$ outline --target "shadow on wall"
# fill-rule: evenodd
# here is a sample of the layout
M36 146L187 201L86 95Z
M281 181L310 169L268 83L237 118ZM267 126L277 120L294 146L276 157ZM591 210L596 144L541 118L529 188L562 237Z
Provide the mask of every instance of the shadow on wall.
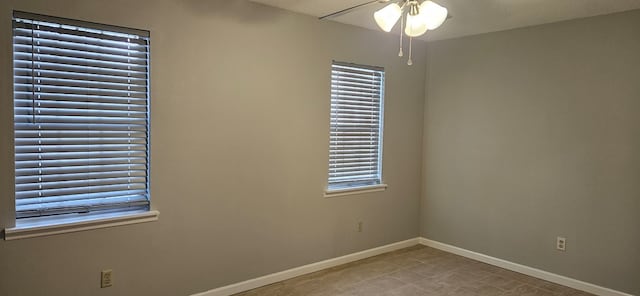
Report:
M256 3L251 2L247 0L173 0L179 2L196 15L207 15L213 17L218 17L230 19L234 19L240 22L247 23L264 23L271 22L276 19L283 16L283 12L279 9Z

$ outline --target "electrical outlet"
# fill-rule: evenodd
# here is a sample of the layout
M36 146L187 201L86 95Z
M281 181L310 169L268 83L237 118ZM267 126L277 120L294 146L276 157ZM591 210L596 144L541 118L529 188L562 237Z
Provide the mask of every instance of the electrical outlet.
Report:
M103 270L101 273L101 288L105 288L110 287L113 285L113 279L112 275L113 271L109 269L110 270Z
M556 246L557 250L564 251L566 251L566 238L562 237L557 237Z
M363 230L363 221L362 223L361 221L357 223L357 232L362 232Z

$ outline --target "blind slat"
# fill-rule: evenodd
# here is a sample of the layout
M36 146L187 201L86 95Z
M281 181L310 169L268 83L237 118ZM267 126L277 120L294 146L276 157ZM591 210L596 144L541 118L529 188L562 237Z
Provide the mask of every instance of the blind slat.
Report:
M47 94L40 92L36 93L29 91L19 91L14 89L14 95L16 99L25 99L32 100L36 98L41 102L48 101L71 101L84 102L107 103L126 104L147 106L147 98L135 98L128 96L106 96L91 94L81 94L59 93L53 93Z
M128 210L148 209L149 202L146 194L143 193L138 195L126 196L108 197L92 199L85 198L81 200L66 200L59 202L30 204L26 205L16 204L16 218L25 218L37 216L62 214L73 213L82 213L94 211L119 210L123 211Z
M25 191L34 191L39 192L43 190L56 189L76 189L80 186L95 186L132 184L137 183L141 184L146 182L146 177L132 177L126 176L124 177L103 178L95 179L67 180L60 180L49 182L43 181L35 183L17 184L15 189L22 192Z
M118 53L112 52L108 53L104 52L93 52L91 46L87 46L86 48L68 48L56 46L47 46L39 42L34 42L31 44L14 44L14 53L33 55L38 60L45 56L54 58L56 57L72 59L78 59L86 61L90 61L111 62L119 64L146 65L146 57L141 55L143 53L128 52ZM137 57L139 55L142 57Z
M88 80L73 78L50 77L38 76L34 78L30 76L14 76L14 81L16 84L29 86L32 85L36 85L40 87L72 87L93 88L98 89L107 88L115 90L122 90L133 93L134 92L146 92L146 86L144 81L139 81L133 84L131 81L111 82ZM43 73L36 71L35 75L42 75Z
M62 40L84 40L85 42L102 43L115 47L120 44L128 45L133 44L144 46L148 44L146 36L136 36L135 34L121 33L116 31L104 30L98 30L90 28L86 26L80 26L69 24L63 20L58 23L53 23L56 21L44 20L33 14L30 18L19 17L14 19L14 30L20 35L25 35L35 33L56 37Z
M35 190L17 191L16 196L17 199L32 198L37 198L43 196L49 196L88 194L99 192L107 192L123 190L138 189L144 189L146 185L143 183L133 183L131 184L113 184L109 185L89 186L78 186L70 188L50 189ZM85 183L89 185L89 182Z
M35 83L22 83L18 82L14 84L14 90L18 91L29 92L37 94L46 93L67 95L68 94L76 94L81 96L88 93L95 95L108 96L115 96L139 98L145 98L147 93L143 91L127 90L112 88L108 88L108 86L104 86L101 88L86 86L51 85Z
M88 160L100 158L119 158L146 157L146 150L124 150L122 151L93 151L71 152L52 152L48 153L44 152L26 153L22 153L16 156L16 161L26 161L49 160L83 159L88 159Z
M130 45L126 48L119 48L107 45L95 44L88 43L62 39L56 39L54 35L53 38L47 38L45 33L40 36L41 37L31 35L29 31L23 36L15 36L14 41L14 46L19 47L17 48L28 46L30 47L33 44L51 48L56 48L74 50L81 50L92 53L96 53L116 55L129 56L140 58L146 58L146 50L141 46L132 46Z
M113 178L120 177L145 177L147 173L143 170L123 170L121 171L93 172L81 173L55 174L50 175L28 176L22 176L16 177L16 184L26 184L43 182L66 181L74 180L93 179Z
M47 108L65 108L87 109L110 110L116 110L139 111L147 112L148 110L146 105L129 104L119 103L110 103L88 102L66 101L58 101L42 100L38 99L38 107ZM33 106L33 100L23 99L14 99L15 107L28 107Z
M34 114L32 110L35 110L35 114L41 116L51 115L56 116L92 116L101 118L106 117L138 118L146 118L147 112L142 111L126 110L93 109L75 108L49 108L38 106L33 106L29 107L15 107L15 115ZM72 107L71 105L66 107Z
M56 63L73 65L78 66L87 66L97 68L106 68L107 71L112 70L124 70L145 71L147 65L134 63L110 61L108 60L100 60L82 57L74 57L42 53L20 52L14 52L14 57L18 59L25 60L32 59L33 63L36 65L41 62L48 63Z
M14 116L15 122L24 123L34 123L34 118L36 123L40 124L53 123L78 123L93 124L97 123L114 124L133 124L146 125L148 120L145 118L123 117L112 117L68 116L36 115L25 115L15 114Z
M126 163L124 164L118 164L96 165L74 166L63 167L41 168L30 168L16 169L16 176L37 176L35 177L50 175L73 173L80 173L103 172L117 170L147 170L146 164L134 164Z
M50 62L38 61L37 63L33 63L29 60L14 60L14 71L23 70L31 71L33 69L45 70L52 72L60 71L84 74L90 74L104 76L113 76L128 77L146 79L147 75L146 70L139 71L135 71L131 69L124 69L126 70L98 67L94 67L86 65L77 65L54 62Z
M97 147L90 145L84 145L44 145L22 146L16 148L16 153L31 153L38 152L42 153L55 152L80 152L89 151L93 150L100 149L100 151L120 151L125 150L144 151L148 150L145 144L101 144Z
M146 85L146 77L139 75L134 76L116 75L112 73L103 73L79 72L70 71L62 69L63 70L56 70L42 69L42 67L37 69L37 74L54 79L71 79L80 81L95 82L101 82L118 83L136 85ZM32 72L32 68L22 67L24 68L16 68L13 75L19 77L31 78Z

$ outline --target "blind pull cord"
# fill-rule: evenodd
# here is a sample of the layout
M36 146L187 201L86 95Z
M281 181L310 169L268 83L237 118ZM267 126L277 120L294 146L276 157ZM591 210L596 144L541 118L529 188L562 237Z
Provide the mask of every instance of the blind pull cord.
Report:
M404 18L404 14L402 14L401 17L400 34L400 47L398 55L399 57L403 57L403 36Z
M409 48L409 56L407 64L408 65L410 66L413 65L412 56L412 41L413 37L410 37Z
M35 124L35 111L36 107L35 106L35 60L34 55L35 57L35 51L34 28L34 24L31 24L31 70L32 98L32 123Z

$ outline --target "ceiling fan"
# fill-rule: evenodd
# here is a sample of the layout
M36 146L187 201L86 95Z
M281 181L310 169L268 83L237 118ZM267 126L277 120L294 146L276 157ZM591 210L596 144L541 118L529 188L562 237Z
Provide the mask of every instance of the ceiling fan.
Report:
M381 9L377 10L373 15L377 25L385 32L390 32L400 19L401 25L401 30L404 34L400 33L400 47L399 56L403 57L402 38L405 33L409 37L409 56L407 64L412 66L412 39L424 34L429 30L433 30L439 27L446 19L451 18L447 9L432 1L428 0L373 0L357 5L323 16L318 19L323 20L339 16L375 3L390 3Z

